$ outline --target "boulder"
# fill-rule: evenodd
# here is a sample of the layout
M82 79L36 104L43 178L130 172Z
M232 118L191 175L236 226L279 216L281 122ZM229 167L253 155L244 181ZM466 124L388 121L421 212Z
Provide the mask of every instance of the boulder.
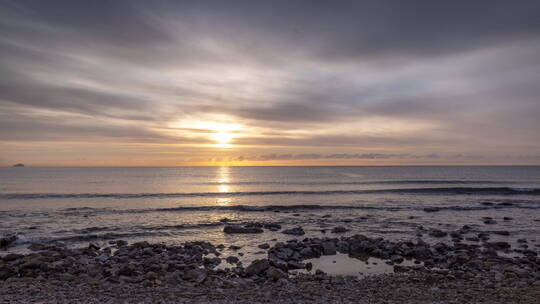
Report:
M348 229L342 226L337 226L332 229L332 233L343 233L348 231L351 229Z
M269 261L266 259L261 259L257 260L254 260L245 270L245 272L248 276L259 275L263 273L270 267Z
M6 235L8 236L1 237L0 240L0 248L6 248L16 241L19 238L15 235Z
M258 233L262 233L265 231L261 228L257 227L244 227L236 225L228 225L224 227L224 233L231 234L241 234Z
M323 253L323 255L335 255L337 251L335 243L331 241L327 241L322 243Z
M295 227L295 228L283 230L282 233L292 235L304 235L305 233L305 232L302 227Z
M270 266L266 271L266 276L268 279L277 280L285 278L289 277L288 276L285 272L275 267Z

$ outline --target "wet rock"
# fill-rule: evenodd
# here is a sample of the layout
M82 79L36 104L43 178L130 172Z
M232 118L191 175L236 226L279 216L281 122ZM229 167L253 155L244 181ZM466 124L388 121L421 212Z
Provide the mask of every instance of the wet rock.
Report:
M392 255L390 258L390 260L394 263L401 263L405 260L404 259L401 255Z
M271 231L278 231L282 228L280 224L274 223L266 223L262 226L265 228L270 230Z
M438 237L443 237L447 236L447 232L437 229L433 229L429 231L429 234L430 236L440 238Z
M509 243L505 242L486 242L485 244L484 242L484 247L496 249L494 250L503 250L511 248L511 246Z
M305 268L305 264L303 263L292 260L290 261L288 261L287 264L288 269L303 269Z
M295 227L295 228L283 230L282 232L283 234L296 235L304 235L305 233L305 232L302 227Z
M501 230L503 231L492 231L493 234L505 236L509 236L510 234L510 232L505 230Z
M88 248L88 249L93 250L100 250L100 246L96 245L98 244L93 243L89 243Z
M505 221L510 221L514 219L511 217L503 217L504 222Z
M258 233L262 233L265 231L264 230L258 227L245 227L234 225L229 225L224 227L224 233L231 234L241 234Z
M24 255L12 253L6 255L1 259L6 262L11 262L24 257Z
M15 242L18 238L16 235L6 235L8 236L1 237L0 240L0 248L6 248Z
M426 207L422 210L425 212L429 212L427 213L433 212L437 212L441 210L440 208L436 207Z
M262 249L266 249L270 248L270 245L267 243L262 244L258 245L258 248Z
M289 277L288 276L285 272L280 269L270 266L266 271L266 277L273 280L277 280L285 278Z
M207 270L206 270L202 268L194 268L196 269L189 270L189 271L185 273L184 279L188 280L189 281L194 282L198 284L203 282L207 277Z
M239 262L239 259L237 257L233 256L229 256L226 258L226 262L230 264L235 264Z
M332 229L332 233L343 233L348 231L351 229L348 229L342 226L337 226Z
M140 241L142 242L137 242L132 244L131 246L135 248L142 248L140 249L150 247L150 244L146 241Z
M253 261L245 270L245 273L249 276L258 275L262 274L265 271L270 267L269 261L266 259L261 259Z
M335 255L337 251L335 243L331 241L327 241L322 243L323 255Z
M484 219L483 223L486 224L491 224L489 225L497 224L497 221L494 220L489 218L490 219Z

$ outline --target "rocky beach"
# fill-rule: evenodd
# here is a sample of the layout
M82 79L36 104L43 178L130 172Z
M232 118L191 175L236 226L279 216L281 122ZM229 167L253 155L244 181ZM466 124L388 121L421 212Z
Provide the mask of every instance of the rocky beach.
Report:
M507 242L490 242L490 233L472 233L470 227L465 226L456 231L429 230L425 233L440 236L452 235L452 243L425 243L420 236L414 241L393 241L357 234L339 237L303 238L304 230L300 227L280 231L293 237L287 241L260 244L258 258L244 264L244 254L238 252L238 248L204 242L186 242L178 245L152 244L145 241L130 244L122 240L114 240L104 244L91 243L85 248L69 248L60 243L48 244L35 243L29 246L30 254L9 253L2 256L0 267L0 302L5 303L206 303L467 303L536 303L540 292L540 262L537 251L538 245L523 239L519 239L520 247L515 249ZM326 256L332 257L339 254L365 262L372 258L382 261L393 269L392 273L358 276L329 275L310 262ZM223 226L223 234L260 234L269 229L276 230L282 228L270 223L248 223ZM333 229L334 235L344 232L347 228L339 226ZM473 239L477 244L462 243L466 239Z

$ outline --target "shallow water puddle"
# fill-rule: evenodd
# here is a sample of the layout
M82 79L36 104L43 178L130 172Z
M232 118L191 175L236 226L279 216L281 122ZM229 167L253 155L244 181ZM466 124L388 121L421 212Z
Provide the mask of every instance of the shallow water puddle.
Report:
M393 273L394 271L393 265L386 264L386 260L371 257L363 259L354 258L346 254L339 253L335 255L323 256L319 258L310 259L302 261L305 263L311 262L313 265L311 272L304 270L296 270L291 273L313 273L318 269L319 269L330 275L361 276L380 274L389 273ZM407 266L415 265L413 260L406 260L398 265Z

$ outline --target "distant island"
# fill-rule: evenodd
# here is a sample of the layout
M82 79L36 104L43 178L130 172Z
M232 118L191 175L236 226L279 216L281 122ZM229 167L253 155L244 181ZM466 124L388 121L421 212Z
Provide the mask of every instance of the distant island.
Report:
M13 167L24 167L25 165L21 163L17 163L19 164L14 164Z

